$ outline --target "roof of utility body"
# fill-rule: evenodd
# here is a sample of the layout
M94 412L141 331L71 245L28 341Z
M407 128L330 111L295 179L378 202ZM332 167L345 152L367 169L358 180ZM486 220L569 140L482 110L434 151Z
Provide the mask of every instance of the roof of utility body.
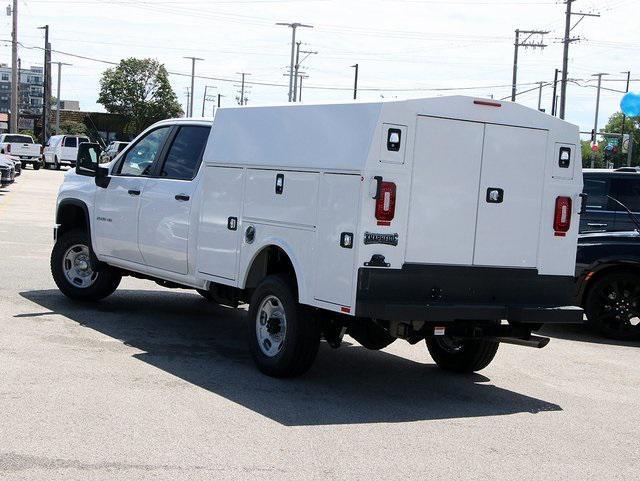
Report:
M212 135L204 154L204 162L209 163L307 168L318 169L360 171L365 165L380 122L403 125L413 127L417 115L421 115L544 129L559 128L577 134L577 127L535 110L510 102L495 102L497 106L480 105L473 102L480 99L463 96L427 98L396 101L356 102L324 104L288 104L277 106L261 106L221 108L216 113ZM377 136L373 148L379 144Z

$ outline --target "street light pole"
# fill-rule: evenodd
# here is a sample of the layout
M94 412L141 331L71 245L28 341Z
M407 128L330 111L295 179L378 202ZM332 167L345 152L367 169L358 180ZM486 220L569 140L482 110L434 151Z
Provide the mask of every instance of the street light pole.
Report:
M595 113L594 130L594 142L598 143L597 142L598 121L599 113L600 94L601 90L601 84L602 76L609 75L606 73L599 73L591 75L598 78L597 92ZM591 160L591 168L594 168L595 162L595 155L596 154L592 153Z
M45 46L44 61L43 84L43 97L42 120L42 142L43 146L49 136L50 100L51 94L51 67L50 63L51 57L51 46L49 42L49 24L42 27L38 27L38 29L45 29Z
M359 69L359 63L355 63L357 64L350 66L355 69L354 84L353 95L353 99L356 100L357 96L358 77Z
M294 80L295 56L296 44L296 29L299 27L309 28L313 28L313 26L300 23L296 22L295 23L277 22L276 25L290 27L292 30L291 55L290 64L289 80L289 84L288 101L291 102L293 101L294 94L293 90Z
M12 13L12 73L11 104L10 131L12 133L18 133L18 119L19 115L18 96L19 81L18 62L18 43L17 39L18 17L18 0L13 0Z
M59 133L60 129L60 110L61 100L60 96L61 88L61 71L63 65L67 66L71 66L72 64L60 62L50 62L50 64L58 64L57 92L56 111L56 133Z
M192 117L193 115L194 88L195 70L195 62L198 60L204 60L203 58L193 57L188 57L183 57L183 58L192 60L191 83L191 94L188 108L187 117Z

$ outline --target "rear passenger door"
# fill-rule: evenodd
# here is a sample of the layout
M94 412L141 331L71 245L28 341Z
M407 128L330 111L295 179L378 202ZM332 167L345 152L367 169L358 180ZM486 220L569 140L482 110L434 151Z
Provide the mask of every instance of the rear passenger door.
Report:
M141 197L138 230L138 243L145 265L179 274L188 274L188 256L190 217L193 198L197 184L195 180L210 131L210 126L200 125L182 125L174 129L162 155L162 159L152 177L148 180Z
M77 149L78 141L77 137L71 136L65 136L62 142L60 158L59 160L70 161L75 161L77 156Z

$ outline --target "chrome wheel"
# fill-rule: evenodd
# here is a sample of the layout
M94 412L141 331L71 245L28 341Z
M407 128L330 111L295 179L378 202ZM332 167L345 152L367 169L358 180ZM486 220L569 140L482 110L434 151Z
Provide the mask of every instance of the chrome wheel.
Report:
M280 352L284 344L287 329L286 316L283 304L275 295L269 295L260 304L256 317L255 324L256 334L259 346L263 354L269 357L274 357Z
M65 253L63 257L63 271L67 281L75 287L84 288L90 287L95 281L98 275L91 267L89 248L85 245L77 244L69 248Z

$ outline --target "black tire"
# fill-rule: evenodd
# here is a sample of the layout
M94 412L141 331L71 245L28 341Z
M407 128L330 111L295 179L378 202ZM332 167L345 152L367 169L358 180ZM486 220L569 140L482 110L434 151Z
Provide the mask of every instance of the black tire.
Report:
M247 318L248 336L249 344L252 356L259 370L267 375L280 378L291 377L303 374L311 367L317 355L320 339L320 329L318 320L311 315L311 310L298 303L295 294L295 290L287 276L273 275L266 277L253 293ZM279 303L279 307L285 316L285 334L273 355L267 355L264 351L258 338L260 326L268 330L268 324L277 317L262 320L258 317L262 312L262 305L275 297Z
M41 166L39 160L38 162L34 162L33 165L33 170L39 170Z
M494 358L499 347L499 343L485 340L473 340L455 341L448 337L442 336L433 336L425 339L428 350L433 359L440 368L450 371L460 373L469 373L481 370L488 366Z
M397 339L392 336L384 329L377 324L370 320L361 319L354 321L354 325L349 328L348 334L364 347L370 350L380 350L388 346Z
M54 161L53 166L54 170L60 170L61 167L57 157L54 157Z
M65 255L75 246L86 246L87 252L91 253L91 248L88 235L82 230L71 230L60 235L55 244L52 251L50 264L53 278L56 284L62 293L71 299L93 301L101 299L113 293L118 286L121 280L121 275L113 268L106 266L99 271L95 272L89 269L92 281L91 284L85 287L80 287L70 281L65 273L65 264L70 261L65 261Z
M619 340L633 340L640 339L640 324L638 320L640 316L640 275L633 272L615 272L617 273L606 274L595 281L586 294L584 305L585 310L590 326L606 337Z
M27 164L25 162L21 162L21 168L22 170L26 169Z

